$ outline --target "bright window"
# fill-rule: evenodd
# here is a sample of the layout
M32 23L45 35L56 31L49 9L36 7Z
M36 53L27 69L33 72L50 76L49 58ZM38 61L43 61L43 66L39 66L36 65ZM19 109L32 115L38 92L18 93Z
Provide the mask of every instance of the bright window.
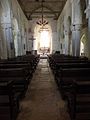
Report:
M49 47L50 46L49 35L48 31L42 31L40 37L40 47Z

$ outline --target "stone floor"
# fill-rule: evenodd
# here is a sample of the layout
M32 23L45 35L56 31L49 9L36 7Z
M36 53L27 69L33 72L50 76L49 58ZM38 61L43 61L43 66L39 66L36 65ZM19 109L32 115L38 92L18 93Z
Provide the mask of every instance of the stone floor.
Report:
M62 100L59 92L55 82L53 76L49 67L46 59L41 59L38 65L35 73L32 80L30 85L29 86L27 93L25 97L20 104L21 104L21 111L18 116L17 120L70 120L66 109L66 105L64 101Z

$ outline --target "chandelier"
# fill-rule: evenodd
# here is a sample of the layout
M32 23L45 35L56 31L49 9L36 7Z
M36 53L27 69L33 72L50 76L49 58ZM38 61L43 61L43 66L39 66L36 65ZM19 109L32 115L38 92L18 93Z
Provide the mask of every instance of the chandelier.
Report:
M41 10L42 16L41 14L41 19L36 22L37 24L43 27L44 26L49 23L48 22L48 21L44 19L44 11L43 6L44 8L43 3L44 2L46 1L42 0L41 3Z

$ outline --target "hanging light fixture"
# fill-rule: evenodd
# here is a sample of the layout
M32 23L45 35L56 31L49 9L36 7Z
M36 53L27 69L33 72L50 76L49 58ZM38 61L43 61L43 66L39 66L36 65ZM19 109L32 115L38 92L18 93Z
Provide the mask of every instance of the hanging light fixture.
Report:
M48 21L44 19L44 14L43 9L44 5L43 7L43 2L46 2L43 0L41 2L41 8L42 10L41 11L42 15L40 20L36 22L38 25L42 26L43 29L43 25L44 26L49 23L48 22Z

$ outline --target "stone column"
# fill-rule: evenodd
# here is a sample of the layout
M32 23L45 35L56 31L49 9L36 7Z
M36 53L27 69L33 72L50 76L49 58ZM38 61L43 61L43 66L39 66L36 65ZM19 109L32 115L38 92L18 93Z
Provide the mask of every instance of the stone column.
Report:
M88 47L87 45L88 49L88 56L90 59L90 0L89 0L88 5L85 12L86 12L86 17L88 20L88 39L87 43Z
M53 31L52 34L52 51L58 51L59 49L59 40L57 38L57 32Z
M76 56L80 56L80 33L81 29L82 19L80 5L80 0L71 0L72 4L72 55Z
M72 25L72 54L75 56L80 56L80 37L81 25L79 24L76 24Z
M69 42L67 41L69 41L68 32L66 29L64 34L65 36L65 54L69 55L67 54L69 54L68 51L69 51L68 48L69 50L68 46Z

